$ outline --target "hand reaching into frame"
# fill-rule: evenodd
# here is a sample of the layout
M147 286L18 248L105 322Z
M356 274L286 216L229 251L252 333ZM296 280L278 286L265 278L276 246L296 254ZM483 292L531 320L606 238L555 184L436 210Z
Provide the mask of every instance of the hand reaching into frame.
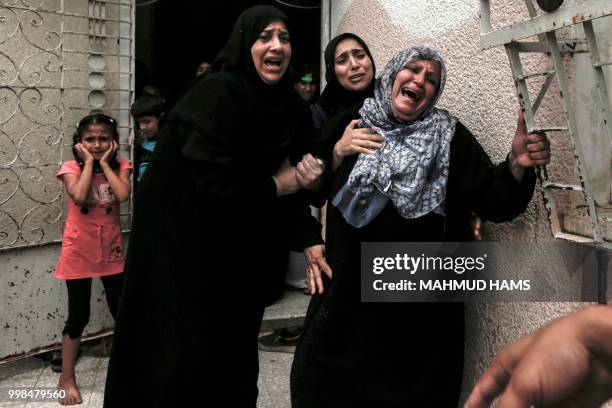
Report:
M594 306L585 308L555 321L511 344L502 351L475 385L466 403L463 408L487 408L498 397L496 408L528 408L532 406L587 407L598 407L612 396L612 314L612 308L608 306Z

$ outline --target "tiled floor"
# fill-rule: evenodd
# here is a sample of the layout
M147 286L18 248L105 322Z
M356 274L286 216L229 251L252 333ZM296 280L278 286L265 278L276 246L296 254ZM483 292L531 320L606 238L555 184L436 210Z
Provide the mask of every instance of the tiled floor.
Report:
M289 387L289 375L293 354L260 352L260 371L259 386L260 394L258 404L258 408L290 408ZM83 344L83 353L77 364L76 370L77 380L81 390L83 402L79 407L86 408L102 408L105 381L108 362L108 351L103 341L92 344ZM28 387L32 388L55 387L59 378L59 374L52 372L47 361L32 357L0 365L0 387ZM297 292L288 292L281 301L269 308L264 319L266 327L279 326L274 322L298 318L304 314L308 303L309 297ZM60 407L58 401L42 402L0 402L0 408L10 407L31 408Z
M82 407L102 407L104 387L108 357L100 352L101 346L88 348L84 345L84 352L79 361L76 368L76 373L83 399ZM58 380L59 374L52 372L48 363L36 357L32 357L0 366L0 387L8 387L13 386L39 388L56 387ZM0 407L26 407L31 408L56 407L60 405L55 401L47 402L28 402L24 403L0 402Z
M260 395L258 403L258 408L290 408L289 389L289 373L293 356L293 354L260 352L260 372L259 385ZM84 402L78 407L89 408L102 408L104 387L108 362L108 357L100 354L98 346L84 352L77 365L76 373L82 396ZM56 387L59 374L52 372L47 362L33 357L0 366L0 387L28 387L33 388ZM33 408L58 407L59 403L55 401L47 402L0 402L0 408L10 407Z

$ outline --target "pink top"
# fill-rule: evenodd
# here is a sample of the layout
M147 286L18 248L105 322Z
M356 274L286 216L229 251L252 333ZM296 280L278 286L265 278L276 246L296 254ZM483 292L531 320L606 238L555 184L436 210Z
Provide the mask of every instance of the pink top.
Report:
M61 254L55 269L53 276L59 279L75 279L95 277L123 273L124 265L123 245L119 217L119 203L103 173L93 173L92 183L86 207L82 208L68 195L68 213L63 234ZM64 162L56 176L63 181L63 174L74 174L80 176L81 169L75 160ZM118 172L129 171L133 168L130 163L123 159L118 159L120 166Z

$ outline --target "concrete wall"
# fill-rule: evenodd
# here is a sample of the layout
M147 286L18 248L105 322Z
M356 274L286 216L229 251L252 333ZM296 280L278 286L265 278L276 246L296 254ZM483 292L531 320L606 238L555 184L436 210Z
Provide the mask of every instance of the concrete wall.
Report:
M0 348L0 357L4 359L26 354L59 344L67 313L67 295L65 283L51 276L59 255L59 245L48 245L42 247L18 250L0 253L0 264L2 268L0 275ZM93 284L91 304L91 317L84 336L112 329L113 322L108 311L101 283L97 278Z
M447 63L448 79L440 105L456 115L475 135L494 161L503 160L508 152L516 128L518 103L507 56L502 46L484 51L480 49L479 0L432 0L427 2L411 0L334 0L323 2L323 21L330 20L330 36L349 31L360 35L369 45L380 73L385 62L399 50L415 45L429 45L440 51ZM581 304L542 303L467 305L466 365L464 375L464 396L498 351L506 344L546 322L575 308ZM539 241L553 239L540 194L537 191L527 211L513 222L500 225L485 225L485 239L500 241ZM552 176L564 179L574 179L573 153L567 136L551 134L554 157L549 169ZM528 16L523 0L492 1L492 22L498 27L524 19ZM537 119L538 123L562 125L564 120L561 104L555 96L560 95L555 82L542 104ZM522 60L527 70L537 70L547 66L546 58L532 57ZM553 273L541 278L553 283L559 278ZM572 30L566 30L561 36L573 36ZM573 81L573 71L569 68L570 81ZM530 87L531 95L538 83Z

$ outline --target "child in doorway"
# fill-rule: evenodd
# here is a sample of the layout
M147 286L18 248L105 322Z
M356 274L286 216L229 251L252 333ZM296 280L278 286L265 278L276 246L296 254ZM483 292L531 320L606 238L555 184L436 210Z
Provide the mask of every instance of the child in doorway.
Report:
M137 140L135 145L136 171L135 175L136 185L135 189L137 189L137 183L140 182L145 172L151 156L157 143L160 119L163 113L164 103L162 97L145 94L135 100L131 107L130 111L136 126Z
M129 199L131 164L127 161L116 157L119 147L116 121L105 114L95 113L82 118L73 137L73 159L63 163L56 176L64 183L68 196L68 213L63 234L61 254L53 276L66 282L68 294L68 317L62 333L62 368L58 387L66 392L59 402L63 405L81 404L82 400L75 376L75 365L82 333L89 320L90 310L91 283L93 277L100 277L105 288L107 303L114 319L121 285L124 265L123 246L119 215L119 203Z

